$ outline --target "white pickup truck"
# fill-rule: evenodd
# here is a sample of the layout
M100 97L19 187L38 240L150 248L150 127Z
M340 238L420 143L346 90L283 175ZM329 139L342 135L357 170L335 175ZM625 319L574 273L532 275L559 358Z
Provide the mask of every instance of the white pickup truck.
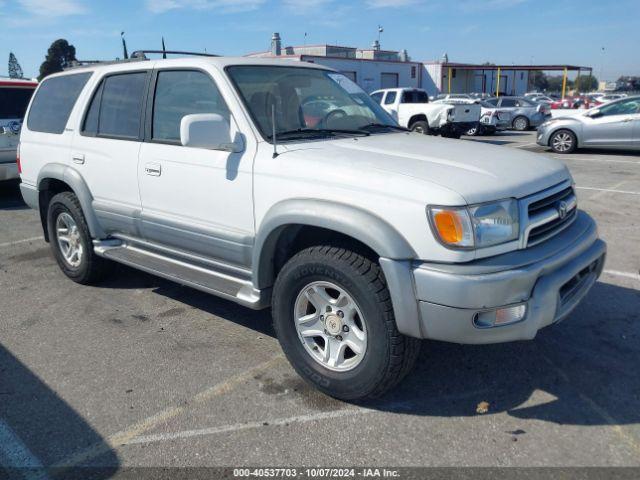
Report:
M477 344L533 339L539 329L565 318L592 287L603 268L606 249L590 216L578 210L572 177L564 164L545 155L473 142L456 142L405 131L368 95L344 75L315 64L268 59L195 57L187 59L143 60L85 67L49 76L38 86L21 133L21 190L26 203L40 212L44 235L63 274L79 284L97 283L117 261L255 309L271 308L276 335L288 359L302 377L329 395L348 400L379 396L398 383L417 359L421 338ZM74 309L73 297L83 293L69 284L69 310ZM574 318L576 335L581 333L580 318Z
M400 125L416 132L435 135L440 134L444 137L457 138L471 129L477 127L480 117L481 109L479 105L472 103L461 104L429 103L428 93L422 89L402 88L375 90L371 95L385 110L393 116Z

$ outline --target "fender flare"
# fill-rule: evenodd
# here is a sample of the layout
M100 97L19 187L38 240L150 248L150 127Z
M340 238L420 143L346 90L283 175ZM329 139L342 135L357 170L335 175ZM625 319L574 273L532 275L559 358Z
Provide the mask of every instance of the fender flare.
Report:
M41 193L44 182L49 179L55 179L66 183L77 197L79 201L92 238L103 238L106 236L98 221L92 206L93 198L88 187L81 174L75 169L67 165L56 163L48 163L40 170L37 181L38 191ZM44 212L45 217L46 219L46 212Z
M292 199L275 204L266 214L257 233L253 251L253 282L257 289L271 287L275 276L273 260L279 238L286 228L294 225L301 226L310 226L328 229L351 237L366 245L381 257L393 259L407 259L416 258L416 253L405 238L392 226L383 219L368 211L353 206L330 201L311 199Z

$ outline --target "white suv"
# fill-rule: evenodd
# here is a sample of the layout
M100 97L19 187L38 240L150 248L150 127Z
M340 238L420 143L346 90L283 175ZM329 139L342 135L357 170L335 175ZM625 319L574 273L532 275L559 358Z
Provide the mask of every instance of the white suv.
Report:
M564 164L537 154L476 143L455 141L406 132L360 88L341 74L318 65L265 59L196 57L170 60L126 62L71 70L44 79L33 99L21 139L22 192L26 202L40 212L45 236L62 271L77 283L94 283L106 272L111 261L121 262L259 310L271 306L276 333L285 353L299 374L324 392L342 399L373 397L391 388L409 371L417 356L421 337L468 344L532 339L540 328L564 318L586 294L603 268L605 248L590 217L577 209L572 179Z

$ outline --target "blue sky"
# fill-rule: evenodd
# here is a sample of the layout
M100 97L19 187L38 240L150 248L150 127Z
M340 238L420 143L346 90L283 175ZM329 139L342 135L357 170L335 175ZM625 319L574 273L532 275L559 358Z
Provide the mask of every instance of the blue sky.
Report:
M386 49L407 49L412 59L422 61L434 60L447 52L451 61L467 62L522 63L566 63L593 66L596 77L603 71L605 79L613 79L622 74L640 75L640 0L476 0L110 0L0 0L0 75L6 75L6 60L11 50L15 53L27 75L36 76L49 44L57 38L65 38L75 45L80 59L112 59L121 55L120 32L125 31L129 49L160 48L161 36L165 37L168 49L200 50L229 55L237 55L268 49L272 31L279 31L285 45L302 45L307 32L307 43L326 43L366 47L376 38L378 24L383 24L382 47Z

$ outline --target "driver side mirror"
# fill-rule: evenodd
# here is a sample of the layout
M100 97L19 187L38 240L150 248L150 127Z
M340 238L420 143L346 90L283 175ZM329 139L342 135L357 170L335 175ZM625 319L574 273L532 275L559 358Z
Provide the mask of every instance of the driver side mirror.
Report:
M242 152L244 148L241 135L238 133L233 139L229 122L222 116L218 114L191 114L183 117L180 126L180 139L182 145L188 147L231 152Z
M597 118L603 115L600 110L600 109L595 108L597 109L592 110L587 113L587 116L591 118Z

